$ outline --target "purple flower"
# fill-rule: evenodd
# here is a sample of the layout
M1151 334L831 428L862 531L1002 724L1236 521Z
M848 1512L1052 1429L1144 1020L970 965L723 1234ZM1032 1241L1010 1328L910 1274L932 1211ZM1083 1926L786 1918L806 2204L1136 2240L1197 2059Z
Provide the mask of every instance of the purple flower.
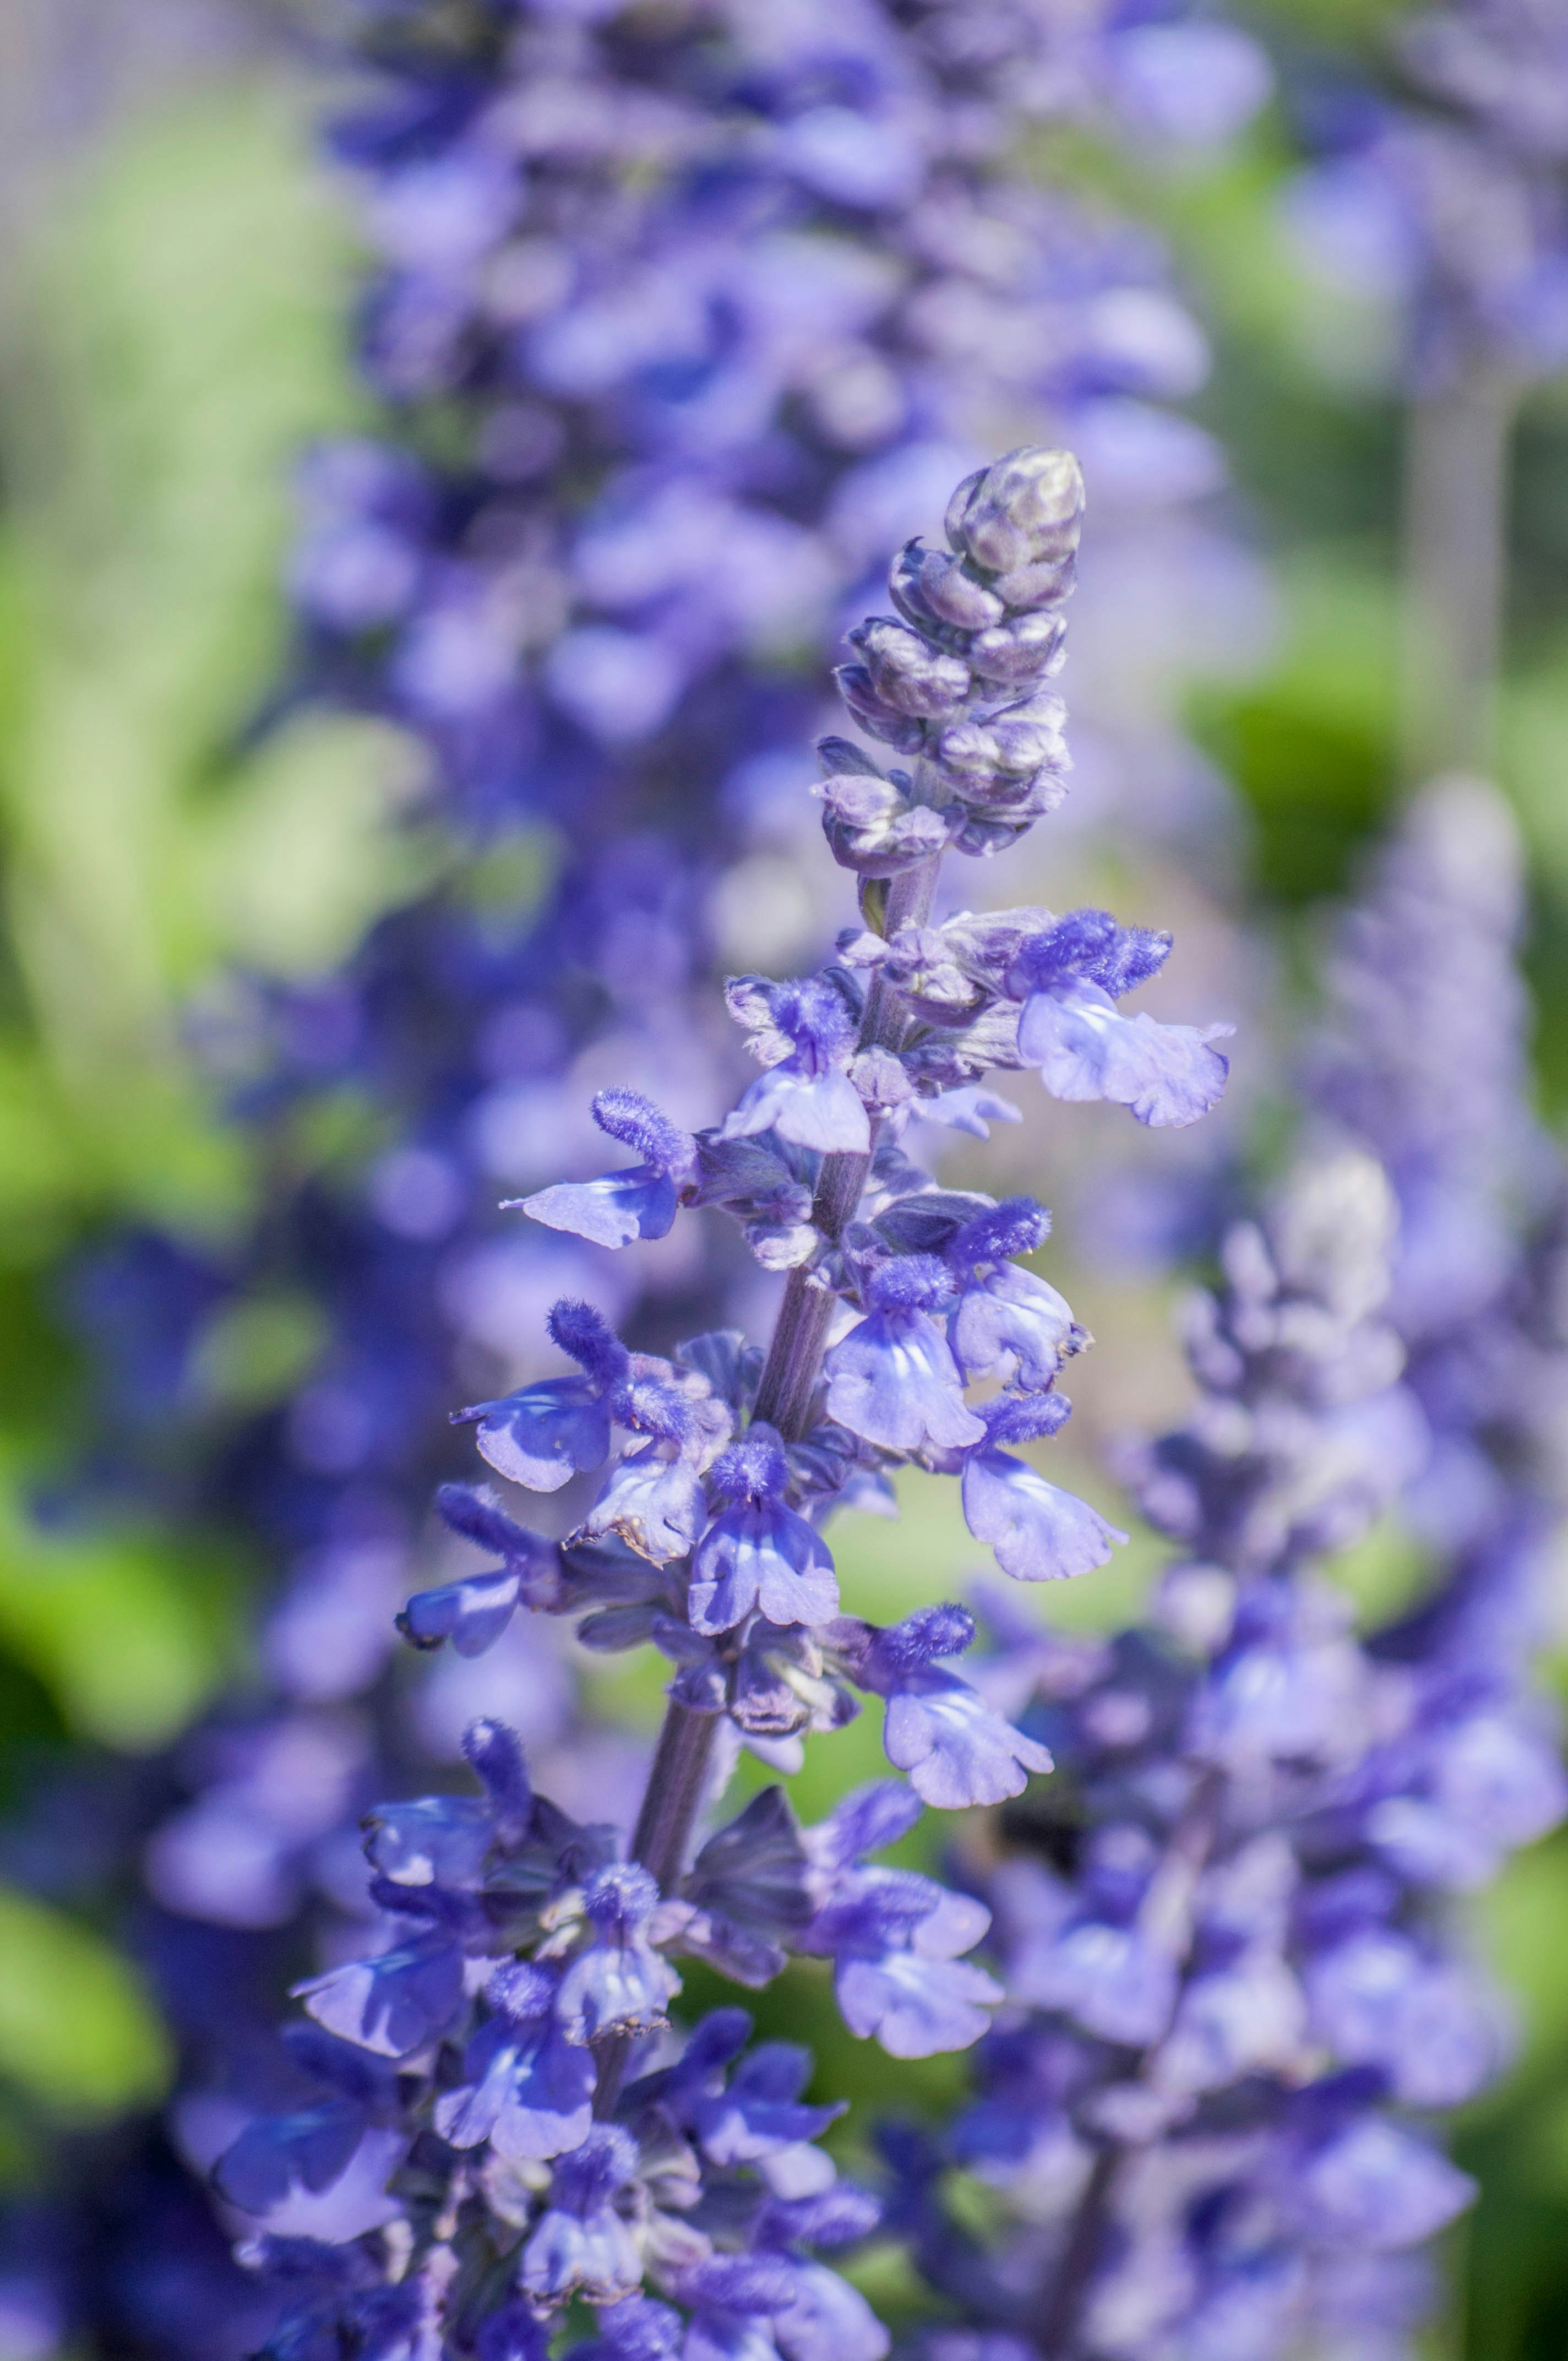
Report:
M1434 1730L1431 1761L1405 1792L1387 1795L1374 1803L1366 1815L1365 1831L1376 1850L1413 1882L1464 1891L1480 1885L1494 1874L1505 1851L1534 1840L1559 1823L1568 1804L1568 1783L1556 1751L1541 1733L1498 1712L1482 1710Z
M558 1490L576 1473L598 1468L609 1455L610 1436L610 1392L626 1376L630 1357L599 1315L590 1305L562 1300L552 1308L547 1323L553 1341L583 1366L584 1376L540 1381L500 1400L475 1405L451 1414L453 1424L475 1424L480 1455L502 1476L542 1493Z
M972 1084L952 1088L914 1100L909 1112L917 1119L965 1133L977 1138L989 1139L991 1122L1021 1123L1023 1112L1015 1104L985 1086Z
M965 1383L994 1377L1025 1390L1043 1390L1050 1387L1064 1360L1090 1342L1063 1298L1041 1278L1019 1268L1008 1257L1035 1249L1049 1231L1049 1215L1028 1198L1010 1199L960 1228L948 1247L945 1259L959 1277L960 1293L948 1319L948 1339Z
M509 1568L516 1568L522 1580L522 1596L546 1604L558 1565L554 1544L515 1521L502 1508L490 1488L443 1483L437 1489L434 1501L444 1523L452 1531L480 1548L501 1557Z
M507 2301L482 2323L474 2344L477 2361L546 2361L550 2332L549 2323L540 2319L527 2301L515 2296Z
M518 2274L522 2290L539 2302L556 2306L579 2290L591 2301L609 2304L639 2292L643 2264L631 2229L616 2209L616 2200L635 2179L638 2161L636 2144L622 2128L600 2124L590 2128L580 2145L557 2161L552 2177L548 2207L524 2244Z
M791 2044L774 2042L755 2048L736 2070L724 2091L696 2100L691 2116L705 2154L717 2164L730 2166L773 2158L786 2149L815 2139L845 2111L845 2104L807 2105L799 2097L811 2077L813 2062L810 2053Z
M615 2301L601 2312L598 2335L573 2348L584 2361L672 2361L680 2343L684 2325L680 2316L673 2308L639 2293Z
M1504 2046L1497 2005L1462 1965L1424 1952L1406 1937L1387 1928L1365 1928L1311 1960L1305 1978L1314 2033L1344 2065L1373 2064L1384 2069L1394 2096L1416 2106L1449 2107L1464 2103L1496 2074Z
M1129 1106L1140 1122L1156 1127L1190 1124L1212 1108L1224 1089L1229 1061L1207 1045L1234 1029L1225 1025L1199 1028L1163 1026L1143 1013L1130 1019L1118 1015L1113 1001L1150 978L1169 956L1170 938L1119 926L1103 911L1085 910L1070 914L1023 945L1012 963L1008 987L1024 1002L1017 1039L1021 1062L1037 1067L1048 1093L1066 1101L1106 1100Z
M994 1490L1036 1479L1001 1447L1058 1429L1058 1366L1082 1341L1059 1297L1013 1264L1046 1234L1039 1208L936 1187L898 1145L919 1098L983 1131L987 1067L1016 1063L1017 1001L1058 987L1114 992L1150 972L1164 944L1092 914L1014 913L928 924L943 848L989 855L1021 835L1062 793L1061 703L1041 686L1059 663L1082 489L1069 455L1025 447L970 477L948 507L948 555L907 546L892 577L900 619L871 618L842 685L864 726L917 758L912 776L835 769L834 843L863 864L862 921L840 964L791 983L736 978L728 1001L766 1071L726 1124L695 1142L633 1093L601 1093L595 1119L638 1157L630 1170L527 1198L535 1219L610 1246L664 1235L682 1199L725 1205L761 1259L793 1274L766 1353L730 1334L699 1336L671 1362L627 1353L595 1312L558 1303L551 1333L581 1369L461 1413L499 1471L545 1490L605 1464L617 1425L636 1437L565 1543L537 1542L481 1494L444 1502L447 1521L501 1564L410 1606L411 1632L481 1647L516 1601L588 1617L578 1638L596 1650L652 1641L676 1669L633 1844L533 1795L516 1739L482 1721L465 1743L486 1799L384 1811L372 1828L373 1902L417 1923L399 1949L319 1981L308 1995L395 2061L392 2144L416 2139L411 2248L402 2229L287 2334L385 2361L456 2339L485 2361L540 2361L538 2314L571 2299L635 2302L645 2268L686 2308L686 2361L880 2361L888 2342L861 2297L795 2248L862 2235L874 2219L813 2143L834 2112L803 2102L809 2061L781 2045L728 2070L745 2031L728 2012L683 2044L667 2021L680 1950L762 1983L793 1949L828 1959L850 2030L912 2059L973 2044L1003 1991L969 1955L992 1922L981 1901L866 1857L908 1832L927 1797L950 1806L1012 1797L1051 1758L942 1662L973 1637L961 1609L923 1609L887 1633L844 1617L817 1521L888 1485L888 1463L912 1455ZM458 75L441 107L475 108L477 152L445 171L443 131L395 115L367 137L391 146L388 241L419 254L375 307L369 344L393 392L463 389L487 367L468 289L482 284L537 404L543 384L643 417L664 489L628 476L554 536L532 493L487 510L481 435L470 533L440 534L419 607L361 659L404 710L482 749L493 804L548 792L576 858L593 831L573 810L593 747L664 730L650 782L690 756L686 686L718 665L718 730L738 673L724 605L748 598L771 632L788 628L791 593L751 580L800 560L808 528L763 509L752 469L696 494L663 462L690 443L726 448L745 370L781 337L780 302L846 382L857 374L830 335L861 335L886 292L834 293L825 242L780 230L781 258L736 274L730 239L705 235L696 281L665 268L658 243L623 277L612 241L568 312L559 236L578 142L656 170L680 211L692 64L755 123L746 159L848 207L919 187L941 27L909 81L895 40L861 111L827 95L811 27L794 27L741 85L729 21L662 87L663 150L647 155L645 113L609 107L618 46L541 16L494 0L499 54L522 42L516 106L499 114ZM602 996L612 1019L642 994L674 1014L671 1066L696 1041L675 1001L686 955L623 877L594 920L591 989L554 982L576 961L576 903L510 967L484 939L450 963L506 967L499 1005L458 1062L499 1078L473 1125L461 1104L367 1194L378 1221L468 1282L473 1242L446 1245L472 1193L470 1164L524 1171L560 1105L554 1079ZM720 1789L739 1735L760 1752L850 1719L855 1681L886 1699L885 1744L915 1781L851 1796L818 1830L799 1830L780 1790L758 1796L689 1858L697 1815ZM1108 1693L1052 1699L1086 1782L1150 1705ZM593 2341L609 2361L668 2361L673 2324L657 2306ZM1149 1824L1181 1807L1178 1776L1128 1787ZM474 1340L510 1353L510 1313L485 1300ZM1012 1389L981 1416L962 1400L970 1369ZM378 1481L370 1437L322 1443ZM632 2045L654 2034L661 2064L621 2088ZM778 386L829 415L793 358ZM861 1306L860 1323L825 1356L837 1303ZM558 75L595 104L558 115ZM531 192L524 236L511 236L521 170ZM965 211L964 165L942 200Z
M221 2156L213 2169L214 2184L228 2202L255 2215L274 2213L299 2190L315 2196L333 2187L347 2170L370 2125L392 2119L392 2085L387 2070L364 2055L309 2028L291 2027L288 2045L298 2063L333 2087L329 2095L281 2117L258 2117Z
M706 1840L681 1885L681 1911L689 1912L679 1937L680 1949L707 1960L738 1982L761 1986L781 1971L786 1960L784 1946L813 1914L807 1856L799 1827L781 1788L763 1789L735 1818Z
M839 1612L839 1593L831 1554L813 1527L786 1505L784 1495L790 1475L783 1446L773 1427L757 1422L717 1460L707 1477L709 1491L723 1505L699 1542L694 1558L689 1609L692 1628L705 1635L728 1631L757 1609L773 1625L817 1625L831 1620Z
M987 2027L984 2008L1002 1997L999 1985L960 1956L981 1939L990 1922L990 1912L970 1896L954 1894L917 1872L864 1867L863 1856L898 1841L921 1817L920 1800L898 1782L878 1782L851 1792L823 1822L803 1833L815 1869L820 1901L817 1916L797 1938L796 1949L836 1959L835 1988L847 2023L861 2037L874 2034L890 2055L914 2058L970 2046Z
M874 2037L893 2057L916 2059L968 2048L989 2028L988 2010L1004 1996L992 1977L962 1957L985 1934L991 1913L970 1897L950 1894L919 1872L864 1868L844 1883L802 1939L802 1947L828 1952L835 1960L835 1992L846 2022L860 2037Z
M520 1602L522 1583L516 1570L498 1569L412 1595L396 1619L397 1628L413 1648L433 1650L449 1640L458 1653L470 1658L485 1653L506 1631Z
M546 1610L559 1603L560 1554L555 1544L515 1523L488 1491L448 1484L438 1490L437 1504L444 1522L465 1539L503 1556L504 1565L413 1595L394 1620L409 1644L422 1650L435 1649L450 1639L459 1653L471 1657L485 1653L505 1631L520 1603Z
M637 1238L660 1239L670 1232L677 1208L679 1183L689 1170L696 1155L696 1141L637 1092L620 1088L600 1092L591 1104L595 1121L605 1133L641 1152L643 1161L621 1171L586 1182L555 1184L521 1200L505 1201L504 1208L520 1207L537 1222L616 1249Z
M1105 1101L1128 1106L1139 1122L1154 1127L1187 1126L1209 1112L1223 1094L1229 1071L1228 1060L1208 1045L1234 1032L1228 1023L1198 1027L1160 1024L1142 1011L1131 1018L1119 1015L1110 995L1091 982L1071 981L1033 992L1025 1003L1017 1034L1020 1061L1038 1069L1047 1093L1065 1102Z
M913 1454L930 1444L950 1449L982 1441L985 1430L981 1421L963 1405L960 1372L931 1312L947 1308L953 1292L950 1276L934 1256L910 1254L875 1269L866 1288L870 1312L825 1357L828 1415L870 1443L893 1450Z
M450 2029L464 1999L464 1956L460 1944L445 1930L435 1929L370 1959L351 1962L291 1987L293 1996L303 1999L311 2016L330 2032L387 2059L411 2056Z
M793 1145L824 1153L865 1153L871 1146L869 1116L846 1071L855 1046L854 1026L841 997L828 985L815 979L789 986L754 988L754 979L740 979L729 987L730 1012L751 1028L763 1053L779 1057L767 1072L749 1086L717 1134L721 1141L733 1141L770 1131Z
M515 1731L497 1719L483 1717L471 1723L463 1734L462 1753L483 1786L498 1843L508 1850L515 1849L532 1829L538 1815L521 1746Z
M488 1804L474 1797L443 1795L375 1806L361 1823L366 1832L364 1850L374 1870L391 1882L414 1886L435 1885L454 1892L477 1889L497 1830Z
M1305 2153L1291 2154L1283 2166L1283 2184L1290 2205L1309 2236L1329 2245L1376 2252L1396 2250L1420 2243L1449 2223L1475 2199L1475 2184L1432 2147L1398 2125L1378 2118L1362 2116Z
M790 2300L773 2317L773 2338L786 2361L881 2361L890 2349L890 2334L872 2310L864 2296L842 2277L821 2264L802 2260L795 2264Z
M1012 1997L1069 2016L1087 2033L1135 2049L1158 2041L1170 2023L1179 1988L1176 1960L1137 1927L1091 1917L1068 1927L1045 1944L1031 1948L1008 1980Z
M708 1439L689 1401L670 1384L640 1380L622 1389L617 1413L652 1438L642 1449L619 1463L591 1511L569 1539L568 1547L615 1534L637 1554L659 1565L684 1556L693 1548L706 1518L706 1499L692 1454L700 1454Z
M555 1999L555 2019L569 2042L586 2045L609 2033L647 2033L666 2024L668 2002L680 1988L679 1978L649 1943L645 1930L659 1899L657 1885L647 1871L633 1863L615 1864L595 1872L584 1887L584 1905L595 1938L567 1967Z
M1354 1755L1365 1741L1369 1707L1367 1667L1343 1625L1345 1613L1329 1593L1301 1594L1261 1583L1239 1600L1234 1643L1219 1656L1193 1705L1187 1733L1189 1747L1244 1775L1274 1760L1333 1764Z
M1029 1773L1047 1773L1054 1767L1049 1752L995 1716L973 1688L934 1660L966 1650L974 1641L974 1621L962 1608L945 1606L917 1610L900 1624L878 1633L856 1677L887 1698L883 1746L894 1767L908 1773L915 1790L926 1803L946 1810L997 1803L1023 1792Z
M703 1528L706 1506L701 1479L686 1459L655 1441L619 1464L591 1511L571 1538L574 1543L616 1534L639 1554L658 1565L686 1556Z
M464 2058L463 2081L436 2101L435 2127L455 2147L471 2147L488 2139L496 2153L512 2159L544 2159L579 2147L589 2130L596 2070L590 2050L562 2037L552 2018L556 1994L554 1978L538 1968L518 1961L495 1971L486 1994L496 2013L468 2043Z
M1113 1546L1126 1543L1126 1534L1113 1527L1087 1502L1052 1484L1030 1465L996 1447L997 1443L1056 1432L1066 1418L1068 1406L1059 1397L1050 1394L1026 1400L1003 1400L987 1406L984 1441L964 1457L960 1497L967 1526L976 1539L991 1543L1002 1569L1017 1580L1036 1581L1072 1578L1108 1562Z
M1082 982L1091 983L1113 998L1119 998L1148 981L1163 968L1170 954L1173 940L1168 933L1120 926L1107 911L1084 907L1063 916L1026 939L1014 955L1013 974L1035 990L1048 990Z
M1157 2073L1163 2089L1190 2092L1224 2090L1247 2074L1295 2069L1301 2058L1307 2010L1298 1978L1262 1939L1226 1964L1191 1976L1182 1988L1169 2032L1159 2052Z
M793 2290L793 2270L786 2257L769 2254L717 2254L707 2257L685 2276L679 2292L692 2307L692 2317L683 2347L683 2361L773 2361L777 2352L771 2329L773 2314L786 2304Z

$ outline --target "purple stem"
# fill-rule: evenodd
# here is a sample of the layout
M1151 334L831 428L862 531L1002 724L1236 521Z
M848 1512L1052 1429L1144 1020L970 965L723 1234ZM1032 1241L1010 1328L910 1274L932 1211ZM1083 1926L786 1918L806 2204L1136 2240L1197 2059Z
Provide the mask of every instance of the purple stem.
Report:
M665 1895L677 1887L705 1792L718 1716L698 1713L673 1701L666 1708L632 1841L632 1857L652 1872ZM805 1434L836 1297L792 1272L772 1337L753 1414L773 1424L787 1442ZM872 1159L867 1154L830 1154L824 1159L814 1200L813 1221L827 1237L836 1243L859 1203ZM924 924L930 914L940 862L939 854L893 879L887 897L883 930L889 935L905 923ZM905 1017L879 975L872 979L860 1026L859 1047L897 1047ZM603 2119L613 2113L632 2047L629 2037L616 2035L601 2045L594 2112Z
M1164 1858L1151 1881L1139 1915L1144 1931L1186 1960L1190 1952L1195 1891L1216 1837L1223 1787L1222 1775L1211 1770L1201 1779L1172 1832ZM1044 2303L1036 2341L1047 2361L1068 2361L1074 2346L1081 2309L1102 2247L1109 2205L1125 2150L1111 2138L1099 2153L1072 2218L1054 2279ZM1127 2080L1140 2080L1157 2049L1157 2042L1142 2052Z
M753 1415L772 1424L787 1442L804 1436L836 1299L829 1290L813 1284L806 1269L790 1273L760 1384ZM835 1244L856 1211L870 1170L872 1153L829 1155L824 1159L812 1207L813 1224ZM889 938L904 924L924 925L929 917L940 863L939 854L900 873L890 883L882 930ZM897 1047L904 1029L904 1014L878 974L873 975L862 1015L858 1047Z
M672 1700L666 1708L632 1840L632 1856L653 1874L663 1894L669 1894L679 1882L691 1833L707 1785L708 1766L719 1717L694 1711ZM595 2114L604 2120L613 2114L632 2046L632 2037L616 2034L598 2047L598 2070L594 2103Z

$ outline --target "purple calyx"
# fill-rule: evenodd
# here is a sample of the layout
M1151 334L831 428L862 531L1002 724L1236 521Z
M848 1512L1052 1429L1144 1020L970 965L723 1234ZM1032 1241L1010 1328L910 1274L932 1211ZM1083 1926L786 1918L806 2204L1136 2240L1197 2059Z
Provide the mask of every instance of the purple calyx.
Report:
M953 1269L967 1273L987 1264L1003 1262L1036 1250L1050 1234L1051 1217L1047 1210L1027 1196L1020 1195L1004 1200L964 1224L955 1235L947 1248L947 1258Z
M988 1430L982 1449L990 1450L1055 1435L1065 1425L1071 1413L1071 1401L1053 1389L1026 1395L1002 1395L981 1405L978 1413Z
M1088 908L1068 913L1021 946L1012 964L1008 986L1022 999L1031 991L1047 991L1081 980L1093 983L1116 999L1150 979L1163 966L1173 946L1170 934L1140 928L1122 928L1107 911Z
M814 977L780 986L773 997L772 1013L773 1023L790 1040L804 1071L817 1075L846 1061L854 1048L855 1026L843 999L832 986Z
M656 1378L631 1378L617 1389L613 1405L614 1415L620 1424L662 1443L681 1445L689 1441L694 1428L690 1406L678 1391Z
M645 1095L627 1087L611 1087L599 1092L591 1102L591 1112L596 1125L609 1137L633 1150L650 1169L664 1176L684 1172L695 1159L696 1145L692 1136L669 1119Z
M897 1257L878 1267L869 1277L865 1291L869 1309L877 1312L938 1312L951 1304L955 1291L953 1278L940 1258L932 1254L913 1254Z
M522 1960L510 1960L495 1969L483 1988L488 2004L513 2026L520 2027L538 2023L550 2015L557 1989L557 1979L543 1967Z
M638 2147L629 2133L617 2125L596 2125L577 2148L558 2159L554 2165L550 2191L551 2208L584 2217L606 2208L615 2195L635 2179L638 2162Z
M754 1422L743 1436L722 1452L707 1474L707 1485L716 1500L725 1505L753 1504L783 1500L791 1475L783 1443L774 1429L764 1422Z
M546 1323L549 1334L559 1349L579 1364L588 1379L601 1393L624 1379L630 1361L626 1349L596 1308L583 1301L563 1297L551 1307Z
M462 1738L463 1753L487 1793L496 1820L498 1836L503 1842L521 1840L533 1814L533 1795L520 1739L510 1727L497 1719L485 1717L471 1723Z
M916 1609L899 1623L876 1632L865 1655L864 1679L880 1689L884 1683L896 1685L901 1679L939 1660L962 1653L971 1646L977 1634L973 1615L956 1602L945 1602Z
M584 1885L584 1907L590 1921L599 1933L615 1941L634 1937L652 1915L660 1898L657 1883L647 1870L635 1862L612 1863L595 1872Z

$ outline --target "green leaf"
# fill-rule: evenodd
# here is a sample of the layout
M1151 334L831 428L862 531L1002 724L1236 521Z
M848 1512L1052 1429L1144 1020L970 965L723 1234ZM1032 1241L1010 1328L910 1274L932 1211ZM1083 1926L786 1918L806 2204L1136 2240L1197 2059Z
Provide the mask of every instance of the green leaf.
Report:
M340 964L384 908L411 897L432 879L442 861L438 840L413 832L401 815L419 782L411 741L389 726L360 717L316 715L297 719L273 738L232 785L192 815L185 840L192 901L205 906L221 939L241 961L275 974L307 977Z
M231 1653L226 1615L214 1578L218 1569L165 1539L136 1532L61 1534L42 1531L29 1516L19 1483L0 1474L0 1643L53 1695L68 1724L81 1735L126 1752L153 1751L175 1736L219 1686Z
M215 85L105 145L62 195L22 280L24 368L0 412L8 503L0 551L0 815L17 1012L0 1099L19 1118L0 1151L0 1210L112 1204L210 1231L239 1219L257 1181L246 1152L193 1071L182 1026L190 995L235 960L291 974L331 962L381 909L422 884L430 856L397 828L409 767L389 730L365 723L298 723L251 754L240 736L285 663L286 612L276 586L291 528L290 470L302 444L356 421L340 327L353 267L346 214L310 160L308 128L279 84Z
M52 2112L72 2116L105 2115L157 2103L169 2085L174 2065L170 2043L143 1982L132 1966L94 1931L21 1894L0 1886L0 2073Z

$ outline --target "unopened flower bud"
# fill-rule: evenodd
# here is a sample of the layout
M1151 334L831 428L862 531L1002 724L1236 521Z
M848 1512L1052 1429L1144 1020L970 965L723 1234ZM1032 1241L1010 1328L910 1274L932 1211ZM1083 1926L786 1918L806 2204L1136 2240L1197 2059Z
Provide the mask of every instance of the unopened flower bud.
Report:
M966 793L982 792L999 778L1027 779L1043 767L1064 772L1069 765L1064 740L1065 707L1055 692L1043 689L984 721L964 719L944 729L937 748L943 771Z
M1027 611L1062 603L1069 596L1076 585L1077 552L1075 547L1062 555L1023 566L998 577L993 586L995 593L1010 611Z
M918 752L924 744L924 728L922 722L893 706L880 695L867 664L854 664L836 668L834 676L839 694L853 720L867 733L902 752Z
M948 818L933 808L911 804L905 786L897 781L859 771L832 774L813 790L824 803L824 829L838 863L870 877L887 877L944 851L953 832Z
M995 573L1009 574L1022 567L1065 557L1077 547L1084 503L1082 477L1071 453L1024 445L960 485L947 511L946 528L951 547Z
M1003 597L981 585L959 559L925 548L917 538L905 544L889 573L889 591L903 615L918 628L944 624L963 631L980 631L1003 621L1006 611Z
M958 658L935 648L921 634L892 618L872 618L850 635L851 642L861 651L878 697L896 710L913 718L936 719L957 711L970 688L970 669Z
M968 653L972 669L987 679L1020 686L1056 668L1060 660L1066 633L1066 619L1047 609L1022 615L994 628L979 632L970 642Z

